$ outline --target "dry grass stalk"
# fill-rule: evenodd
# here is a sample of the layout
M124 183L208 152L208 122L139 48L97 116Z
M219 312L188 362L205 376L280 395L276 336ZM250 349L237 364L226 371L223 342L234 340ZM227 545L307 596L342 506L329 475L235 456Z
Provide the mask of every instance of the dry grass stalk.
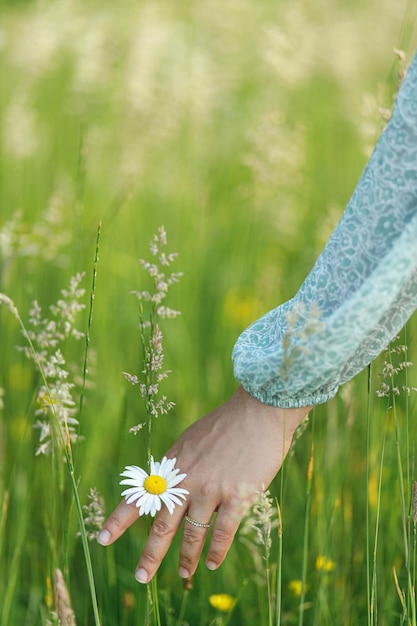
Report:
M55 588L56 602L58 609L59 623L63 626L76 626L76 621L75 614L72 608L69 594L62 571L59 569L55 569Z

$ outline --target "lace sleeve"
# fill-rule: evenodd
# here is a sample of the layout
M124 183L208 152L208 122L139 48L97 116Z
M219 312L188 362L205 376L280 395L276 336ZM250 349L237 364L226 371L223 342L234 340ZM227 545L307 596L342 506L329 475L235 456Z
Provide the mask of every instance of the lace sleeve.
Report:
M249 393L263 402L284 407L297 407L322 403L334 396L339 386L354 376L381 352L402 327L417 307L417 54L409 68L401 86L391 120L381 136L366 168L338 225L305 281L294 298L263 316L241 334L233 350L234 373L237 379Z

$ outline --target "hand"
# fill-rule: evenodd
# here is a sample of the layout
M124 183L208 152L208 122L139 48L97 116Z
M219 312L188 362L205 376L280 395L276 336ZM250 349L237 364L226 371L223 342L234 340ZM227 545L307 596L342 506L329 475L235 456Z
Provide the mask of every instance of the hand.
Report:
M192 519L208 524L216 510L217 514L212 530L206 564L209 569L214 570L221 564L225 557L244 514L255 501L257 492L265 490L279 470L290 446L293 434L311 407L296 409L282 409L264 404L255 399L240 387L230 399L186 429L166 454L168 458L177 458L176 467L188 474L180 486L188 490L189 494L183 506L177 506L172 514L163 506L154 521L136 570L136 577L139 582L148 583L156 572L183 520L186 512ZM208 530L185 521L183 528L179 570L180 576L186 578L194 573L199 561ZM103 545L111 545L138 517L138 510L134 504L127 505L123 500L104 525L97 540Z

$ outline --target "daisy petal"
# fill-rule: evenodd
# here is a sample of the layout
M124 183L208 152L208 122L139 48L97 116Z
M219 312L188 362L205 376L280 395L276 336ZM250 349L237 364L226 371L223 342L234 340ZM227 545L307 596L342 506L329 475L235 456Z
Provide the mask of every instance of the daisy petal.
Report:
M176 458L170 459L164 456L161 462L160 473L162 477L167 478L173 471L174 465L175 467ZM175 472L178 470L174 470Z
M143 488L133 487L132 486L131 488L124 490L121 495L126 497L127 495L128 497L134 494L136 494L138 498L139 497L144 493L146 492Z
M184 499L186 499L185 496L190 494L189 493L186 489L174 487L169 489L169 493L172 493L183 498Z
M140 498L142 494L134 493L128 497L125 497L125 500L127 504L130 504L134 502Z
M125 485L131 485L132 487L136 486L137 487L143 486L144 480L145 479L124 479L118 484Z
M151 503L151 501L149 498L145 497L143 500L143 501L140 508L140 515L145 515L149 514L150 507Z
M167 503L168 501L172 504L177 504L182 506L183 502L176 496L170 493L165 493L161 495L161 498L168 507Z
M141 468L140 468L136 466L127 466L123 472L122 471L121 476L124 476L128 478L139 479L137 478L142 477L146 478L148 474Z
M156 502L160 501L159 500L159 496L155 496L153 495L149 502L149 505L148 512L152 517L155 515L156 511Z
M148 492L145 492L145 493L141 495L136 504L137 507L140 508L140 513L141 515L147 502L149 498L149 496Z
M175 505L167 496L167 494L162 494L161 497L170 514L172 515L173 511L174 511Z
M173 487L180 483L186 476L186 474L184 473L182 474L177 475L179 476L173 476L171 475L167 481L167 486L169 487Z

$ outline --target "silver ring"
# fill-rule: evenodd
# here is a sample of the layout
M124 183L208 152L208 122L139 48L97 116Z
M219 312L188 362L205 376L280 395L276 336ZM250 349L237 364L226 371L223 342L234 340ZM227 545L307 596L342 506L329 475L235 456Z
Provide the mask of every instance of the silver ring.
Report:
M186 514L185 516L185 520L194 526L204 528L209 528L212 526L212 522L206 523L202 523L197 521L190 517Z

